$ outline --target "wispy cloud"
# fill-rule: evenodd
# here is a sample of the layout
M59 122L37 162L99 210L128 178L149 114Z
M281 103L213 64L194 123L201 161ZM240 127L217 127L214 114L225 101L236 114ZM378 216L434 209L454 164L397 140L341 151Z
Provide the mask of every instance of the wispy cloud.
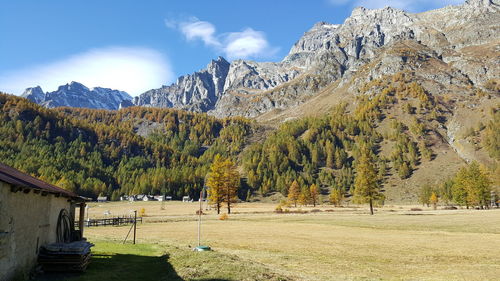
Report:
M45 91L51 91L56 90L58 86L73 81L77 81L89 87L106 87L126 91L133 96L171 81L175 78L168 60L160 53L154 50L146 48L120 47L108 47L106 48L94 49L43 65L39 65L9 72L0 73L0 90L11 93L20 94L27 87L39 85Z
M234 32L227 34L226 39L225 37L224 51L230 59L237 58L259 57L272 55L277 52L277 48L272 48L269 44L263 32L256 31L250 28L248 28L240 32Z
M185 36L187 40L195 40L199 39L203 41L206 45L219 47L221 45L215 36L216 29L214 25L208 22L204 21L194 21L192 22L184 22L179 25L180 30Z
M271 57L277 53L278 49L270 45L264 33L260 31L253 30L252 28L247 28L242 31L236 32L217 34L215 26L211 23L206 21L202 21L194 17L184 21L179 21L168 19L165 22L168 27L180 31L188 41L201 40L205 45L215 49L216 51L221 52L229 59L264 58Z
M455 5L460 4L464 2L464 0L326 0L330 3L337 6L353 6L351 7L360 6L372 9L383 8L388 6L405 10L412 12L416 12L442 7L449 5Z

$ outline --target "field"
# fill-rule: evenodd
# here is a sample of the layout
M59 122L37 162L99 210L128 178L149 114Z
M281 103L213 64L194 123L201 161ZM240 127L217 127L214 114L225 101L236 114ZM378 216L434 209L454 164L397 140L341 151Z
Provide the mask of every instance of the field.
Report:
M227 220L220 220L213 210L204 210L202 229L202 244L212 246L214 253L194 253L189 250L197 244L197 203L166 202L163 207L161 202L94 203L89 209L89 217L102 217L107 210L113 216L129 214L131 210L145 209L145 222L138 225L138 247L147 247L140 255L163 258L169 257L169 266L180 280L374 280L498 280L500 273L500 210L432 210L424 207L422 211L410 211L411 206L387 206L377 209L375 216L368 215L366 207L334 208L325 205L317 208L302 208L306 213L274 214L274 204L254 203L239 203ZM85 229L85 237L97 243L96 254L135 250L133 245L120 246L130 226L114 227L94 227ZM144 280L175 280L170 278L149 278L145 276ZM100 266L99 260L93 266Z

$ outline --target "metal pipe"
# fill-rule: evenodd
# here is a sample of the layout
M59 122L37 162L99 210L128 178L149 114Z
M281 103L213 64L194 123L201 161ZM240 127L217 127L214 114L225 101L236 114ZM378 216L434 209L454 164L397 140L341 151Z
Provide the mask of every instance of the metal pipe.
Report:
M134 233L133 240L133 244L136 244L136 228L137 216L137 212L135 209L134 214Z

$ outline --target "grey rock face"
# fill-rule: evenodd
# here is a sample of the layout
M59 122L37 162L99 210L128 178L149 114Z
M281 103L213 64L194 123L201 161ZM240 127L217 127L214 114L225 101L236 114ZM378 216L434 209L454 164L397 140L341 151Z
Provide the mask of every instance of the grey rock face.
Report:
M351 84L351 88L355 89L362 81L348 82L369 62L372 68L365 77L367 81L404 70L418 71L421 79L434 80L443 85L456 85L461 86L473 84L480 85L489 79L498 77L500 61L499 55L494 56L486 62L481 62L479 57L470 54L475 51L464 52L465 48L483 44L498 44L500 23L498 0L469 0L461 5L448 7L419 14L413 14L389 7L381 9L371 10L362 7L354 9L351 15L343 24L337 25L321 22L316 24L296 42L286 57L280 62L256 62L245 60L237 60L230 63L221 58L212 62L204 69L191 75L180 77L175 84L146 92L133 100L135 105L166 107L172 107L197 111L206 111L219 117L239 115L253 117L274 109L282 109L296 105L310 97L332 82L339 81L339 85ZM424 61L409 61L403 50L407 48L420 53L416 56ZM446 71L419 68L428 60L447 69ZM389 52L390 48L396 48L397 52Z
M49 108L59 107L63 106L89 108L114 110L119 108L121 104L132 99L130 95L125 92L106 88L97 87L90 89L83 85L77 82L72 82L65 85L59 86L58 90L51 92L44 93L39 86L26 89L22 96L34 102Z
M207 111L213 108L217 100L223 93L230 65L224 58L220 57L216 60L212 60L205 69L190 75L182 76L178 78L177 82L169 86L164 86L161 88L148 91L142 94L134 99L134 104L140 106L165 107L173 107L196 111Z
M36 103L42 103L45 99L45 94L40 86L35 86L37 87L28 88L23 92L22 97L24 97Z

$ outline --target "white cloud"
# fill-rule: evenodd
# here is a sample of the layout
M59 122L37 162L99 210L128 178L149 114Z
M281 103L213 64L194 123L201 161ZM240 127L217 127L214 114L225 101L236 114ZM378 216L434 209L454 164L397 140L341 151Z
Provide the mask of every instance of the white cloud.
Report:
M175 78L168 61L162 54L154 50L146 48L122 47L108 47L106 48L94 49L47 64L34 66L9 72L0 73L0 90L11 93L20 94L25 88L40 85L44 91L55 91L58 86L73 81L79 82L89 87L104 87L126 91L132 95L138 95L145 91L170 82Z
M180 30L185 36L187 40L192 40L201 39L206 45L215 46L220 46L220 42L215 37L215 32L216 30L214 25L208 22L204 21L196 21L192 22L185 22L180 24Z
M405 10L412 12L422 11L442 7L449 5L455 5L460 4L464 2L464 0L328 0L328 2L332 4L337 6L341 6L348 5L353 7L356 6L360 6L371 9L383 8L388 6Z
M221 52L229 59L237 59L272 57L279 49L271 47L264 33L260 31L256 31L251 28L247 28L239 32L233 32L217 35L215 26L211 23L206 21L202 21L194 17L186 21L179 21L168 19L164 21L167 27L178 30L183 34L188 41L199 40L203 41L205 45L214 48L217 52Z
M248 28L241 32L235 32L227 34L225 40L225 44L224 51L226 55L229 59L255 57L264 56L262 55L270 56L274 55L278 50L275 48L271 48L268 43L263 32L256 31L250 28Z

